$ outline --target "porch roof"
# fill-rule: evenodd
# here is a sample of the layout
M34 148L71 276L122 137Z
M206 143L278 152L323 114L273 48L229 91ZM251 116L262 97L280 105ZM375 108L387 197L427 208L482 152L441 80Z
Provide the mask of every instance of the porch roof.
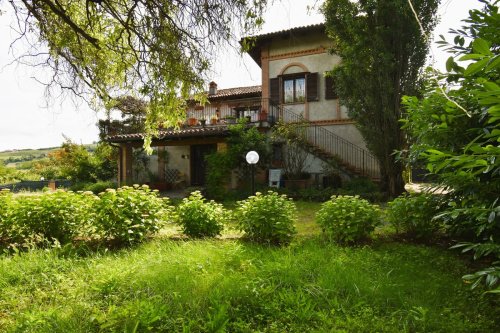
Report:
M249 97L260 97L261 95L262 89L260 85L256 86L238 87L233 88L221 89L217 90L216 94L208 95L209 100L216 99L236 98Z
M228 135L229 133L227 125L215 125L217 126L197 127L193 127L177 129L170 129L160 130L157 136L153 137L153 141L168 140L181 139L185 138L200 137L223 137ZM133 133L131 134L123 134L111 135L107 137L107 141L115 143L128 142L135 142L142 141L146 135L143 133Z

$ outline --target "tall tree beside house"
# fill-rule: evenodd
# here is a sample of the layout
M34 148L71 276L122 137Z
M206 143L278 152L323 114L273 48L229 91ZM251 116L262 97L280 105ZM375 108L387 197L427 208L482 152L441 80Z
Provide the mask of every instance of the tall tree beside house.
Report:
M348 107L351 117L356 121L368 147L380 162L383 188L392 196L396 196L404 190L404 184L402 176L403 166L396 158L393 152L402 150L405 146L405 138L399 123L402 112L401 98L405 95L418 95L422 83L421 75L428 51L429 41L426 37L433 29L436 23L436 13L440 0L411 0L414 9L418 17L418 22L410 5L410 1L404 0L365 0L361 1L339 0L327 0L322 9L326 19L327 32L334 42L333 51L342 58L342 63L331 71L339 99Z
M9 1L17 20L15 26L21 36L15 40L25 39L31 48L24 54L17 55L20 62L39 67L48 67L54 74L38 78L50 88L60 89L88 99L90 105L97 108L113 106L115 99L122 96L135 95L148 102L145 125L147 136L144 145L149 146L153 135L157 130L158 123L166 121L171 125L175 125L178 119L184 115L186 99L194 92L203 91L203 83L212 60L222 44L233 41L236 46L236 32L251 34L262 22L261 15L267 0L150 0L146 1L110 0L40 0L36 1Z

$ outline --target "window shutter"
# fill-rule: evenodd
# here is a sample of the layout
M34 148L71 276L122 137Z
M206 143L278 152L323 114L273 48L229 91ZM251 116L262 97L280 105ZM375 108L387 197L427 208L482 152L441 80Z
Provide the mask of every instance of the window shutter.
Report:
M279 93L280 89L279 84L280 81L278 77L274 78L271 78L270 81L270 98L271 102L275 104L279 104Z
M331 77L327 76L326 78L325 76L325 99L329 100L334 99L338 99L338 95L337 94L334 79Z
M314 101L318 101L319 99L318 86L318 73L310 73L306 75L307 100L309 102Z

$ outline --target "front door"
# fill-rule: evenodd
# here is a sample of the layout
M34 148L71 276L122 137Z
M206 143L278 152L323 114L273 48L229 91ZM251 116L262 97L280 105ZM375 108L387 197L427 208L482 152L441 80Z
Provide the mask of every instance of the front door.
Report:
M198 145L191 145L191 186L205 186L206 165L205 156L212 153L216 152L217 148L217 144L202 144Z

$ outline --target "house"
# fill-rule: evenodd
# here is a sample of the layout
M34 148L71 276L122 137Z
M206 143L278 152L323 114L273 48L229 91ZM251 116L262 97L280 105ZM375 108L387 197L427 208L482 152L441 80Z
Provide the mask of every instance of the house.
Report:
M204 156L214 151L226 149L227 126L233 119L245 117L262 131L269 133L277 121L292 122L307 122L305 149L309 152L307 171L314 174L316 183L323 174L324 164L333 162L347 175L361 175L376 179L380 176L378 162L367 150L363 138L336 95L333 80L324 74L341 61L339 57L328 52L332 42L326 37L324 24L317 24L255 36L245 40L250 46L247 52L262 70L262 86L219 89L214 81L210 83L208 91L209 104L202 106L191 103L186 116L186 126L178 130L162 130L152 143L155 153L143 170L137 170L133 160L143 143L141 134L125 134L110 136L108 141L120 145L119 179L120 183L145 181L149 172L150 179L155 177L172 184L179 182L194 186L204 185L205 177Z

